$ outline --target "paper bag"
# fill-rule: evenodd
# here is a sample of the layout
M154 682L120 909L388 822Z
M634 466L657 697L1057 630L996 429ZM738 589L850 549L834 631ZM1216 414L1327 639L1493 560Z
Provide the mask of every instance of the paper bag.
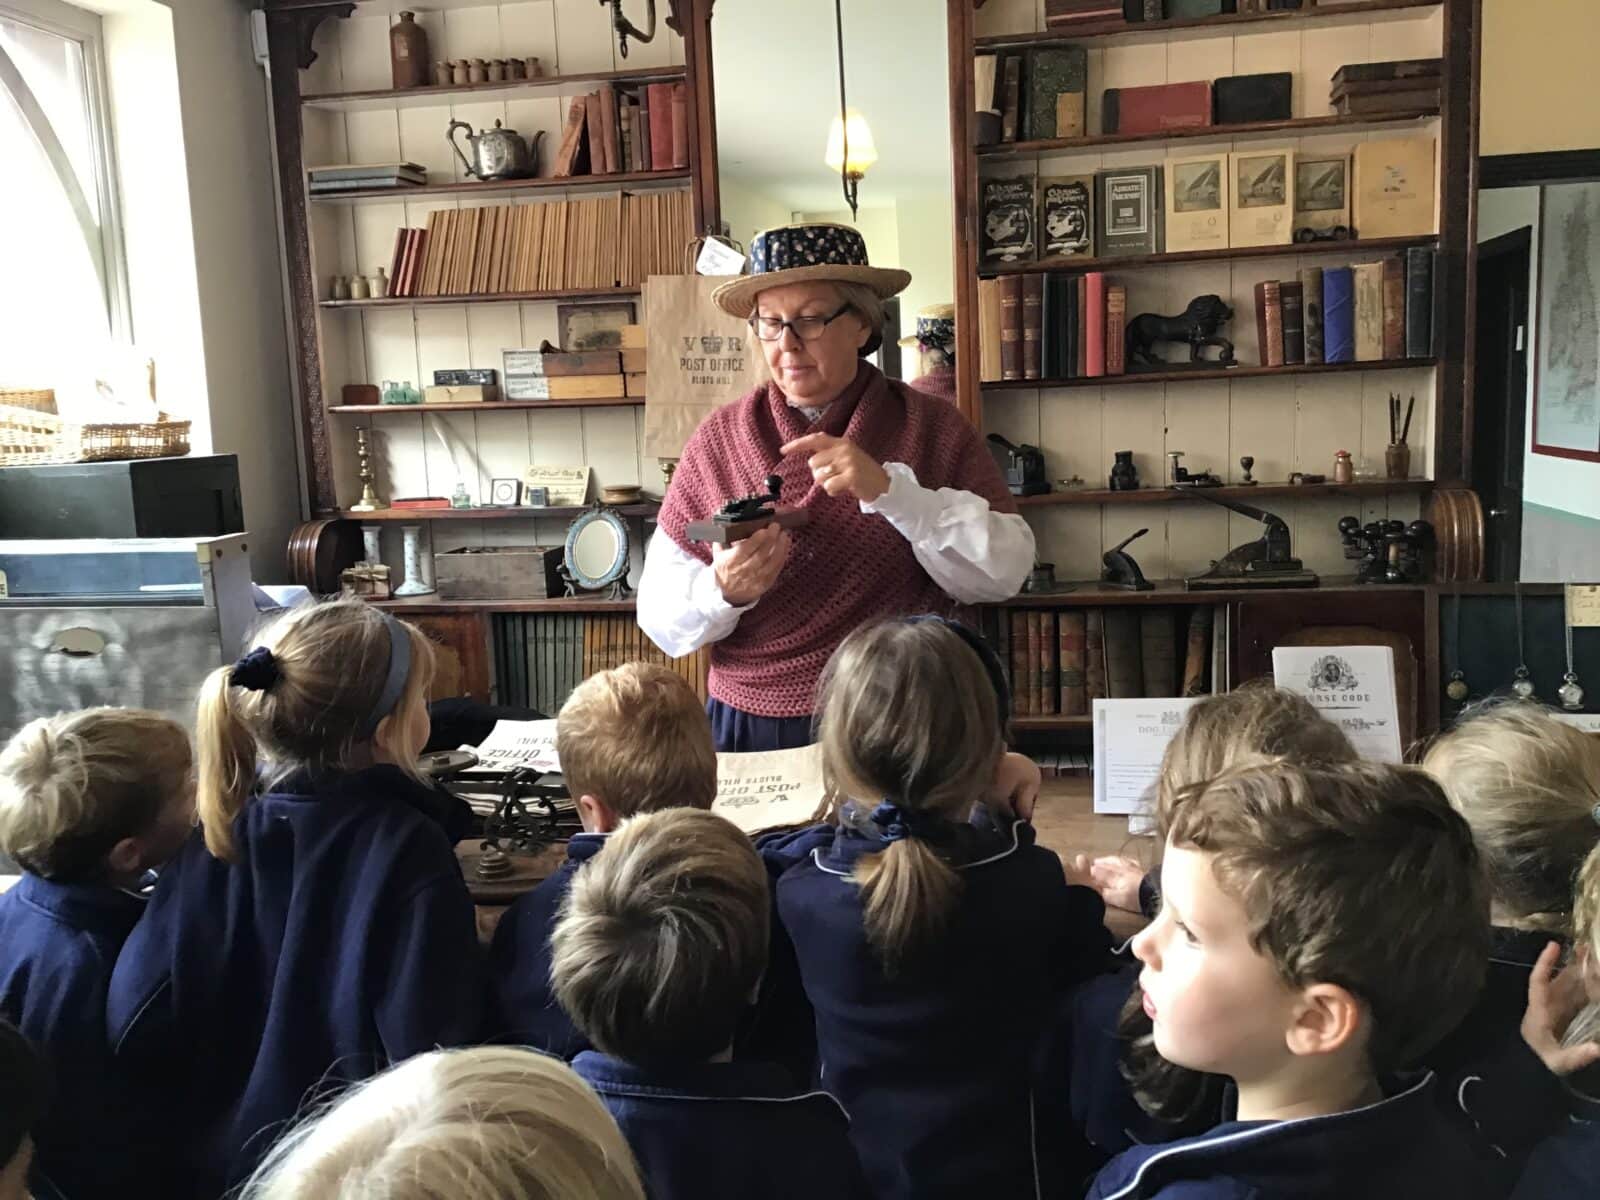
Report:
M649 277L642 294L647 353L644 454L652 457L676 459L701 421L718 407L741 396L769 378L761 350L745 320L727 315L711 301L712 291L731 277L687 275Z

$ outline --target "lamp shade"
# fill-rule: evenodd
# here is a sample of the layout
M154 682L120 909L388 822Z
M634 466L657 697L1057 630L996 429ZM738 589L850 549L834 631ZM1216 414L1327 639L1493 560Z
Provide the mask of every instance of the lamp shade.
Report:
M846 109L845 121L835 114L830 127L824 159L826 165L836 171L843 165L847 174L861 176L876 162L878 157L870 128L861 113L854 108ZM844 137L847 122L848 126L849 160L845 163Z

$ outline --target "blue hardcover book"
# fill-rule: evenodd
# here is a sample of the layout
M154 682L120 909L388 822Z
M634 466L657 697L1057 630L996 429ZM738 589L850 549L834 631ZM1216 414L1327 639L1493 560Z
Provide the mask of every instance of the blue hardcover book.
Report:
M1329 363L1354 361L1355 347L1355 316L1353 271L1350 266L1326 268L1323 273L1323 290L1324 360Z

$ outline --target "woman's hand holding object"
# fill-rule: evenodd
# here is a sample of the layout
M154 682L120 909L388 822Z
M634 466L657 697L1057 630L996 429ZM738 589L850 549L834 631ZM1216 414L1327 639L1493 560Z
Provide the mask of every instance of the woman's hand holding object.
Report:
M727 547L712 545L713 571L725 601L733 607L743 607L754 603L772 587L781 572L789 552L791 541L789 533L773 523L755 532L752 536Z
M822 433L813 433L789 442L780 448L781 454L805 453L809 455L808 464L814 478L829 496L849 495L862 502L872 503L889 490L890 479L885 469L859 446L845 439Z

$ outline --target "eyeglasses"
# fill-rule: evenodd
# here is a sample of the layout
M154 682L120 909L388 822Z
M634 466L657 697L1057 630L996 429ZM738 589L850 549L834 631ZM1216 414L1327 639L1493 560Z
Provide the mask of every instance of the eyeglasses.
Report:
M811 342L820 338L828 325L851 309L847 302L829 316L803 316L788 320L765 316L753 315L749 322L758 339L767 342L775 342L781 339L785 329L792 331L801 342Z

